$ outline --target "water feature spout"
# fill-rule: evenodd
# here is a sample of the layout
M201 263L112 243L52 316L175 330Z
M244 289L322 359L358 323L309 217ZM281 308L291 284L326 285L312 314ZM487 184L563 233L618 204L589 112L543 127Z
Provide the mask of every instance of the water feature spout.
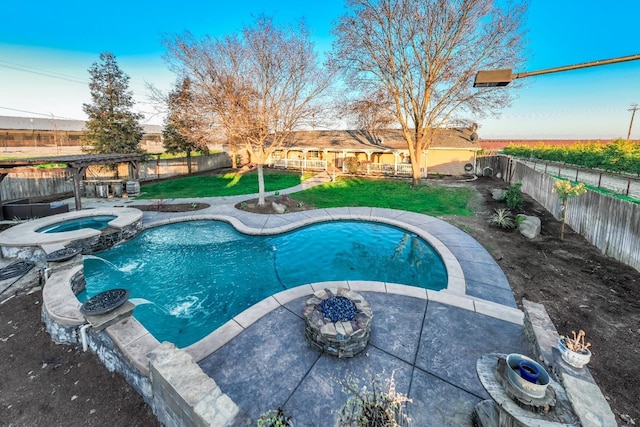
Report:
M141 305L150 304L154 304L154 303L146 299L142 298L130 298L129 301L130 302L137 306Z
M165 313L167 314L171 314L171 312L166 308L155 303L144 298L130 298L128 301L134 304L136 307L142 305L152 305L159 308L161 310Z
M98 256L92 255L83 255L83 260L90 259L98 260L103 262L105 263L114 269L119 271L123 271L121 269L111 262L105 259Z

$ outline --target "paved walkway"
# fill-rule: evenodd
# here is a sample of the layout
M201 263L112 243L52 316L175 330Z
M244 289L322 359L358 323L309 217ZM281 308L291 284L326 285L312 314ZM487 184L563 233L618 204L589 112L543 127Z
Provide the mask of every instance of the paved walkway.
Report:
M438 292L380 282L347 282L331 283L358 290L371 305L374 315L370 344L365 351L351 359L339 359L318 352L305 342L302 309L309 293L325 285L307 285L275 295L238 316L200 343L185 349L192 354L201 367L240 408L253 419L268 410L281 406L293 415L296 426L334 426L335 414L350 397L342 391L341 381L357 379L361 386L369 384L372 378L387 379L394 375L397 391L407 394L412 399L407 411L417 426L471 426L471 412L477 403L488 398L477 377L475 366L480 356L492 352L529 354L521 323L523 315L517 308L506 276L482 246L467 234L445 222L432 217L401 211L373 208L351 208L323 209L280 215L256 215L234 209L234 204L253 196L174 200L181 203L205 202L211 205L207 210L177 214L144 212L143 225L150 226L190 219L220 219L230 222L242 231L260 234L278 232L299 225L323 220L355 218L386 222L426 234L445 245L461 267L462 285ZM83 206L94 207L115 204L112 199L83 200Z

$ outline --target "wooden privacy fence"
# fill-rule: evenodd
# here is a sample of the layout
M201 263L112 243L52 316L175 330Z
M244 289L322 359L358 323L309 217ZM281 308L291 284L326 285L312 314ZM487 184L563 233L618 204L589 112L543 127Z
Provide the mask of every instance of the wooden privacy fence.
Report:
M34 197L42 197L56 194L73 193L73 184L65 168L61 168L41 169L37 168L22 168L19 173L9 173L0 185L1 200L5 201L19 199L24 199Z
M73 182L66 169L62 168L41 169L37 168L25 168L16 173L9 173L0 185L1 200L6 201L10 200L49 196L67 193L73 193ZM139 163L139 181L145 181L187 174L187 163L186 158L177 158L164 160L153 160ZM192 157L192 172L195 173L218 169L231 166L231 160L227 153L218 153L205 156ZM126 179L128 175L128 165L124 164L117 171L102 167L88 167L87 174L87 179L112 179L117 176Z
M507 171L509 162L509 158L505 156L481 156L476 159L476 175L483 176L498 176L508 182L508 180L505 176L505 171Z
M175 176L186 175L188 172L188 163L186 157L181 158L149 160L139 164L139 181L145 181L168 178ZM192 173L204 172L231 166L231 159L227 153L217 153L203 156L196 156L191 158ZM112 179L117 176L126 178L128 175L128 165L123 164L118 167L117 172L103 167L90 168L87 172L87 178L92 179Z
M565 220L566 224L607 255L628 265L640 271L640 205L588 190L587 193L569 199ZM561 201L553 189L557 179L550 175L537 171L517 160L501 156L502 160L496 160L504 167L507 172L503 172L504 179L510 183L522 182L522 191L530 196L543 206L557 219L561 220Z

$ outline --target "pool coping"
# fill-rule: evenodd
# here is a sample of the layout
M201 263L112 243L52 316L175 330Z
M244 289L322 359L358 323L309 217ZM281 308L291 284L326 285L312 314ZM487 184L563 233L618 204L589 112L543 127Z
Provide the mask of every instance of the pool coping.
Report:
M196 343L181 349L173 348L176 355L183 354L196 364L226 345L268 314L295 300L309 296L317 290L329 287L345 287L358 292L376 292L409 297L440 303L520 326L523 324L524 313L516 307L512 307L467 294L467 283L497 281L498 287L480 287L480 295L509 285L506 277L488 252L461 230L437 218L410 212L378 208L332 208L277 215L253 214L236 209L228 204L215 205L200 213L189 212L180 214L144 213L142 217L142 229L173 223L197 220L217 220L229 223L240 232L255 235L266 235L282 233L311 224L335 220L349 220L377 222L399 227L423 237L438 253L445 264L448 276L447 289L436 291L400 284L370 281L337 281L313 283L294 287L269 296L237 315ZM164 384L169 394L180 395L180 385L198 383L209 378L203 370L192 368L197 375L183 378L175 384L168 377L156 384L150 371L156 372L157 352L162 353L167 343L162 344L134 318L127 317L104 329L114 347L110 356L105 349L95 350L105 364L120 358L135 371L125 367L123 373L131 384L157 409L157 405L165 405L149 391L147 385L154 387ZM90 325L79 312L79 302L70 289L70 276L79 270L74 268L66 273L57 272L50 278L43 291L43 316L48 329L58 327L47 323L47 317L64 328L61 333L72 334L84 325ZM184 401L177 413L196 411L205 402L210 409L209 394L205 394L192 402ZM238 408L227 395L221 394L225 399L219 408L222 412L233 409L232 413L237 414ZM170 377L185 374L179 366L175 366L175 373L172 369ZM482 275L485 269L500 273L501 277ZM66 284L67 292L55 292ZM472 274L472 278L466 277L465 268ZM131 208L124 208L129 211L141 211ZM467 264L474 264L470 271Z
M437 253L445 266L447 277L447 290L455 294L464 295L466 291L465 277L459 261L446 245L429 232L417 226L395 219L369 213L350 212L348 208L336 208L332 209L326 209L327 215L321 216L306 217L284 222L274 227L265 226L260 228L248 225L243 222L236 216L216 214L198 214L187 217L173 218L154 222L143 226L143 230L169 224L180 222L203 220L223 221L232 225L238 232L249 235L264 236L281 234L307 226L332 221L363 221L391 225L413 233L425 240ZM278 218L287 218L285 213Z
M397 210L374 208L334 208L301 212L293 214L271 215L250 214L236 209L233 215L205 213L175 216L171 215L143 223L143 230L178 222L201 220L217 220L229 223L240 232L253 235L273 235L293 230L308 225L335 220L356 220L383 223L399 227L415 233L429 242L443 259L448 275L448 285L446 289L435 291L407 285L372 281L342 281L313 283L294 287L266 298L243 311L200 340L184 348L197 362L226 344L243 331L268 313L295 299L309 295L321 288L342 286L357 291L370 291L401 295L438 302L516 324L522 325L524 314L520 309L466 294L466 278L459 260L447 246L432 233L428 232L424 227L445 222L433 217ZM61 310L68 326L72 323L79 325L83 323L83 316L79 314L79 303L76 297L68 298L73 292L46 292L45 304L52 317L56 318L56 311ZM148 345L126 345L121 349L127 358L146 374L148 369L143 362L147 354L160 341L148 339L150 334L146 329L144 334ZM449 225L455 234L465 235L461 230ZM115 328L111 327L107 329L111 336ZM273 228L266 225L270 223L277 223ZM55 284L59 280L54 274ZM78 310L77 316L70 314ZM116 336L111 337L118 342Z
M460 234L467 236L464 232L439 219L427 215L391 209L352 207L350 208L332 208L271 215L255 214L235 209L227 213L189 213L181 215L172 215L143 222L143 230L180 222L202 220L216 220L228 223L241 233L252 235L273 235L287 232L309 225L338 220L365 221L385 224L398 227L416 234L428 242L440 256L446 268L448 279L447 288L437 291L406 285L392 283L371 281L340 281L312 283L291 288L268 297L248 308L200 340L184 348L197 362L226 344L243 331L268 313L295 299L310 295L317 290L327 287L345 287L357 291L370 291L408 296L442 303L522 326L524 315L521 310L495 302L467 295L466 278L461 264L457 257L442 240L426 229L430 226L446 224L450 229L445 231L450 235ZM491 257L491 262L497 265Z
M436 302L459 308L518 325L523 326L524 313L520 310L489 301L453 294L446 291L435 291L406 285L382 282L366 281L332 281L330 282L318 282L294 287L268 297L248 308L197 342L181 349L191 355L195 362L199 362L223 346L270 312L300 298L309 297L315 292L327 288L345 288L358 292L374 292L398 295Z
M143 215L142 211L134 208L102 207L102 208L73 211L33 220L16 225L0 233L0 247L40 247L47 253L64 248L73 241L86 239L100 235L102 231L88 228L58 233L38 233L38 229L64 221L95 216L113 216L117 217L109 222L110 227L121 229L142 219Z

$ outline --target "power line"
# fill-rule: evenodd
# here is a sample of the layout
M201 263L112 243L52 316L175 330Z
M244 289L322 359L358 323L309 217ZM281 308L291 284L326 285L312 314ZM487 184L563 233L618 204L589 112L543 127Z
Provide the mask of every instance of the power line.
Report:
M536 111L512 112L504 112L501 117L513 119L532 119L565 116L581 115L604 114L609 114L618 113L622 110L619 108L582 108L578 109L566 109L558 110Z
M0 60L0 67L2 67L24 72L30 73L43 76L67 81L87 86L89 85L89 81L65 74L38 68L3 60ZM143 98L147 96L129 89L134 97Z
M60 116L58 116L51 114L47 114L36 112L25 110L18 109L7 107L0 106L0 109L3 109L18 112L36 115L43 116L49 118L68 120L78 120L85 121L82 119L78 119Z
M55 72L40 69L33 67L27 66L6 61L0 59L0 67L12 69L19 71L26 72L47 77L59 79L79 84L88 85L88 81L75 77Z
M67 81L80 84L87 86L89 85L89 81L65 74L34 67L4 60L0 60L0 67L11 69L43 76ZM34 112L7 107L0 106L1 109L37 115L41 116L52 117L52 114L46 114ZM139 108L134 108L134 109L145 116L144 122L147 123L160 113L157 112L153 113L145 111ZM133 96L137 98L145 98L147 97L130 89ZM155 103L143 101L137 101L136 104L152 105ZM77 120L75 119L54 116L57 118L72 120Z

